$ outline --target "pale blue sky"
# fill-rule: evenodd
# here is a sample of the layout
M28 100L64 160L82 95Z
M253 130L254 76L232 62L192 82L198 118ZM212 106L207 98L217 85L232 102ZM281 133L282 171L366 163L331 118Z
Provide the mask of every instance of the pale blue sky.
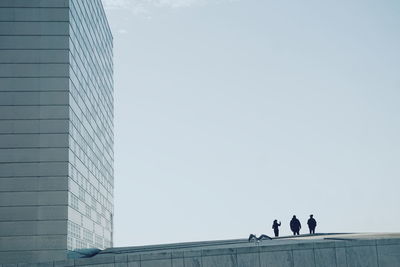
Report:
M400 2L396 0L259 1L253 0L221 1L193 0L108 0L107 10L115 41L115 166L116 170L115 205L115 246L121 246L218 239L245 238L251 233L272 235L271 225L274 218L282 221L281 234L289 234L288 222L293 214L299 216L305 233L307 216L313 212L318 222L317 232L363 232L400 231L400 30Z

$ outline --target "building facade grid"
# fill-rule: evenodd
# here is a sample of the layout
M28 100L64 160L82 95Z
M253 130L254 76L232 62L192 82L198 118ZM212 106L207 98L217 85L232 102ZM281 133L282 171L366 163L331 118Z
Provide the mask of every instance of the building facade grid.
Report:
M68 244L69 249L92 247L104 248L112 246L113 182L113 104L112 55L112 38L105 20L99 14L102 10L100 1L80 1L70 0L70 7L70 135L69 139L70 145L70 196L76 203L70 206L69 221L80 226L76 230L87 238L79 238L69 237Z
M78 0L1 0L0 6L0 263L44 261L65 258L67 250L96 247L101 248L111 247L113 240L114 135L113 130L113 40L101 0L82 1Z

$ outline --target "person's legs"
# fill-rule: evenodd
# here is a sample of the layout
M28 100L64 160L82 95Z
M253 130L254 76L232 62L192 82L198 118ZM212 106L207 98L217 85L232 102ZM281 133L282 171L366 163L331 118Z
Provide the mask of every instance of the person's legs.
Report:
M275 237L278 237L279 235L279 230L274 230Z
M264 234L262 234L258 239L258 240L271 239L270 237Z

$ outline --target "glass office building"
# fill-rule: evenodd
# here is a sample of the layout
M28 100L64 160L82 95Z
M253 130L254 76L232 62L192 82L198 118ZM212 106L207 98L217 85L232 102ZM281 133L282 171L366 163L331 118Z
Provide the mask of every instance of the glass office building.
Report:
M34 262L65 259L67 251L79 248L106 248L112 246L113 234L113 186L114 182L113 153L113 48L112 35L100 0L0 0L0 263Z

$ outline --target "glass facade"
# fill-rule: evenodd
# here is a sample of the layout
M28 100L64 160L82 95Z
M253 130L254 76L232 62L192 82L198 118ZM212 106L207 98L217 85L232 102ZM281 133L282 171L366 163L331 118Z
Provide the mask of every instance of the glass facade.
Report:
M113 40L101 0L9 0L0 2L0 264L44 261L65 259L68 250L83 248L106 248L113 246L113 189L114 185L113 88Z
M70 0L70 107L69 114L70 120L69 145L69 224L68 245L69 249L92 247L103 248L112 246L113 214L113 186L114 182L113 157L113 148L114 144L113 133L113 69L112 38L100 0L90 1Z

